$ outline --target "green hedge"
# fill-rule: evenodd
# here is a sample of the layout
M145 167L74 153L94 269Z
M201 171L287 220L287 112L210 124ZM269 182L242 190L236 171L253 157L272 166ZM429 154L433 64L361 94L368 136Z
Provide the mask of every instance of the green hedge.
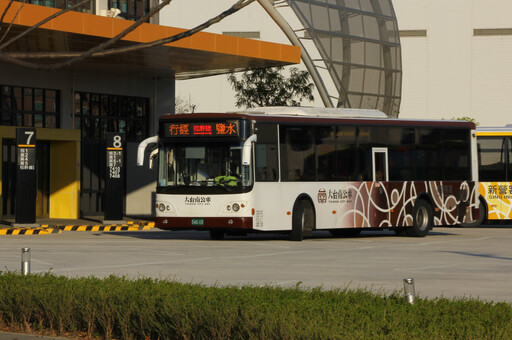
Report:
M247 286L211 287L195 284L185 284L172 281L146 278L131 280L125 277L111 276L105 279L92 278L70 278L48 274L23 276L10 272L0 272L0 325L5 329L28 332L43 332L55 334L82 334L92 337L131 339L357 339L485 339L512 339L512 306L508 303L490 303L469 299L417 299L414 305L407 304L400 291L386 295L363 290L332 290L302 288L256 287Z

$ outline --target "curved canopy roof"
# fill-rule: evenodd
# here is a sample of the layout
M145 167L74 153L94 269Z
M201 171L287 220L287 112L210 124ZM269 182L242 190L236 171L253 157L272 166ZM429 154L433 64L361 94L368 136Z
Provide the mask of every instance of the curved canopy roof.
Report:
M293 10L303 27L294 29L299 39L311 39L322 60L313 60L315 68L326 69L337 92L328 94L335 102L327 104L337 107L359 108L380 110L393 117L398 117L401 95L402 68L401 63L401 51L397 21L391 0L282 0ZM277 7L283 2L274 2L270 0L258 0L261 4L271 2ZM323 85L317 83L317 88ZM316 72L320 70L309 70Z

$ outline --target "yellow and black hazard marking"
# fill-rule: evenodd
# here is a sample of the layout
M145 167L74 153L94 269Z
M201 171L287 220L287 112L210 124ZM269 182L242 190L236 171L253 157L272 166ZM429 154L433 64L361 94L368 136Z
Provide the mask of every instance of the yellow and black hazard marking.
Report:
M126 224L118 225L72 225L60 226L60 228L65 231L124 231L131 231L148 230L154 227L154 222L137 223L135 222L127 222Z
M103 231L107 232L122 231L132 231L149 230L154 227L154 222L138 222L130 221L125 224L115 225L62 225L60 226L44 225L38 228L0 228L0 235L39 235L56 233L60 233L63 231Z
M1 228L0 231L0 235L46 235L51 234L60 233L63 231L59 228L49 227L27 228L20 228L16 227L18 228Z

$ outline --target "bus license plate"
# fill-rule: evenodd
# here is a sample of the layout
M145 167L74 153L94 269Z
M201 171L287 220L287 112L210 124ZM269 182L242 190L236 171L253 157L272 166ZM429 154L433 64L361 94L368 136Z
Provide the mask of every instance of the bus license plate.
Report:
M204 224L204 219L200 218L195 218L191 219L191 225L194 226L203 226Z

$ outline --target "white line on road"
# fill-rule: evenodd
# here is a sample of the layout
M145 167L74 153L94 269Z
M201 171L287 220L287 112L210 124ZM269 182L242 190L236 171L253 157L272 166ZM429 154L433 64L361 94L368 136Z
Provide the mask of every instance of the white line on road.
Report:
M482 237L480 238L461 239L453 240L443 241L439 241L427 242L416 244L410 244L414 246L419 246L432 245L444 243L450 243L466 241L478 241L492 238L490 237Z
M135 263L120 265L93 266L85 267L63 268L53 268L51 272L74 271L78 271L96 269L103 269L120 268L135 267L146 266L163 265L177 263L184 263L189 262L202 261L226 259L233 259L233 256L223 256L221 257L207 257L184 259L179 259L170 261L152 262L139 263ZM293 251L291 252L282 252L262 254L239 256L235 257L238 259L243 258L254 258L271 256L282 255L287 255L292 254L303 253L307 251ZM42 273L47 271L38 271L37 273Z
M285 281L277 282L276 285L285 285L294 284L294 285L300 282L300 280L289 280Z
M436 269L441 268L456 267L460 265L454 264L448 264L450 265L432 266L421 267L407 268L395 268L392 270L397 271L413 271L417 270Z

